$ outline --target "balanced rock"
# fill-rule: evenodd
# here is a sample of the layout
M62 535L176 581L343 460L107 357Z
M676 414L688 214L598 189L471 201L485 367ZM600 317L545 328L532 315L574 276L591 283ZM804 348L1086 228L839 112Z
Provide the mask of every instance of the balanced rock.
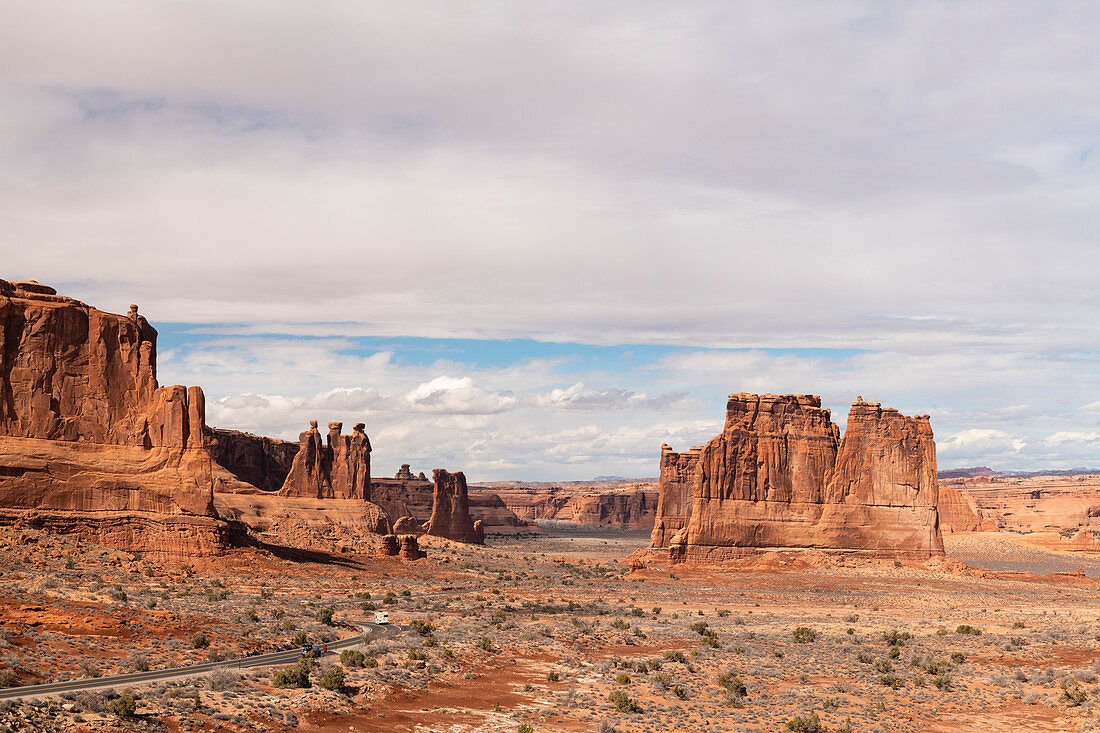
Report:
M410 516L406 515L399 518L393 525L393 530L395 534L411 534L416 535L423 534L425 530L421 523Z

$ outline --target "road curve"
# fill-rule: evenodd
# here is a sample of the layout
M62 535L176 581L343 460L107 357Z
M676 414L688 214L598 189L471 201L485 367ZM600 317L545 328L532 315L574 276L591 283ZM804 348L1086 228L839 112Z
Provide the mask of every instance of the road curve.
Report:
M126 686L206 673L220 668L231 669L243 669L253 667L296 663L302 654L299 647L293 649L260 655L174 668L96 678L91 678L4 689L0 690L0 700L30 697L111 687ZM385 634L392 627L367 621L365 633L326 644L330 653L362 643L371 637Z

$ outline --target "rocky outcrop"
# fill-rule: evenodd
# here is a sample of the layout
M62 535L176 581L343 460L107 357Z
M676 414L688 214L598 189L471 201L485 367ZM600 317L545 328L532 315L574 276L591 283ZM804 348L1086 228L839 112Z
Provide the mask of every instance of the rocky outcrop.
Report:
M702 447L695 447L683 453L676 452L666 444L661 446L660 475L658 486L658 500L651 541L651 548L668 548L672 537L685 528L690 518L693 497L692 490L695 472L702 451Z
M426 553L420 550L418 541L416 535L399 535L391 534L383 537L383 554L400 557L407 560L415 560L425 557Z
M293 460L289 471L279 493L283 496L370 500L370 461L371 445L365 433L363 423L355 423L351 436L342 434L343 423L330 421L327 442L321 439L316 420L311 420L309 429L299 435L299 449Z
M156 331L133 305L126 316L102 312L35 282L11 283L0 279L0 509L6 517L36 522L60 531L77 531L92 540L169 559L220 552L224 527L217 523L212 494L211 462L205 447L205 400L200 387L158 386L156 375Z
M426 530L427 534L466 543L477 544L484 544L484 533L476 527L469 510L468 489L465 477L462 472L451 473L443 469L433 470L434 485L432 513Z
M843 441L827 409L821 407L820 398L810 395L760 395L740 393L729 396L724 432L704 445L696 459L683 459L672 451L662 451L662 472L670 497L668 517L679 517L670 507L683 494L682 480L673 480L682 460L685 468L696 461L692 480L692 504L683 527L668 538L670 560L705 563L731 559L763 549L824 549L862 552L884 557L924 557L944 553L937 514L938 488L933 437L927 416L909 417L858 398L852 407ZM654 535L656 551L669 533L667 529Z
M951 486L941 484L939 491L939 501L938 508L941 531L947 533L994 531L998 528L992 520L987 519L969 494L962 492Z
M537 527L532 520L546 519L572 522L579 525L625 529L652 529L658 501L658 493L654 484L640 483L612 487L587 485L534 487L523 485L513 488L497 488L493 493L483 490L471 491L471 505L486 496L498 496L504 506L516 515L519 521Z
M403 465L394 478L372 478L371 496L373 501L383 507L391 518L407 517L422 525L428 522L432 515L434 496L434 484L426 479L423 472L415 476L407 463ZM468 511L474 520L482 520L486 533L510 533L538 528L517 516L496 493L483 491L468 491Z
M411 534L418 535L423 534L425 530L422 524L412 517L405 515L396 520L393 525L393 532L396 534Z
M207 427L205 433L205 445L213 461L228 471L238 480L263 491L276 491L281 488L290 470L294 458L300 448L300 443L255 435L238 431ZM226 489L216 487L215 491L222 491Z
M1053 471L1051 474L1011 475L949 479L942 482L940 492L955 491L974 503L982 516L982 530L1000 529L1023 533L1063 532L1081 529L1100 531L1100 474L1064 474Z

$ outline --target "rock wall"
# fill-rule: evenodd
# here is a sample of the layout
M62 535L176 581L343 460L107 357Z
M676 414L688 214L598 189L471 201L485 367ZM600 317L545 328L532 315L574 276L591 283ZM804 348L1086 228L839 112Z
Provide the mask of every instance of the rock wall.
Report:
M611 527L623 529L652 529L657 510L658 493L654 484L638 484L614 488L590 486L497 489L495 493L506 507L522 521L527 520L548 519L573 522L579 525L598 527ZM486 491L474 491L472 497L487 495Z
M394 478L372 478L371 500L384 508L393 523L405 517L421 524L429 523L432 515L435 489L433 482L427 480L423 472L415 476L407 463L403 465ZM482 521L485 531L491 533L512 533L526 529L537 529L537 525L523 520L505 504L496 492L468 491L468 510L474 521Z
M692 488L695 473L702 451L702 447L695 447L683 453L678 453L665 443L661 446L660 475L658 486L658 500L651 541L651 548L668 548L673 536L686 527L690 517L693 500Z
M363 423L355 423L351 436L342 434L342 422L330 422L327 441L323 440L317 428L317 420L311 420L309 430L302 432L299 437L299 449L293 460L279 493L283 496L314 498L329 498L370 500L370 461L371 445L365 433Z
M200 387L158 386L156 375L156 332L132 305L127 316L102 312L35 282L11 283L0 279L0 509L7 519L29 520L64 531L77 531L94 541L171 558L218 553L222 548L222 529L216 519L212 494L211 463L205 447L205 400ZM180 541L180 526L201 527L188 541Z
M939 501L938 508L941 531L947 533L953 533L993 531L997 529L996 524L991 519L987 519L969 494L964 493L951 486L945 485L941 483L939 491Z
M207 427L205 434L206 449L214 462L227 470L239 480L263 491L276 491L281 488L289 472L294 458L300 447L299 443L254 435L238 431Z
M698 452L698 457L662 450L662 483L666 496L657 522L666 521L666 528L655 534L650 548L660 551L667 539L670 559L677 562L721 562L766 548L858 551L885 557L926 557L943 552L937 509L938 497L934 442L927 415L910 418L860 398L852 407L844 440L816 395L760 395L740 393L730 395L724 429ZM685 475L693 462L692 503L686 515L681 514ZM683 515L684 526L670 536L669 526Z
M434 485L432 513L426 530L427 534L466 543L477 544L484 544L484 532L477 529L469 511L468 489L465 477L462 472L451 473L443 469L433 470Z

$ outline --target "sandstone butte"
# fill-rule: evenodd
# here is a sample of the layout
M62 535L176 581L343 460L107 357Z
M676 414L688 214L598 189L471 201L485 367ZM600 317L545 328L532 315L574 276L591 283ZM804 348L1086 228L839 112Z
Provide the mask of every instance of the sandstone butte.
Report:
M292 538L299 534L308 550L313 538L341 530L350 549L367 547L411 558L420 556L415 536L390 538L387 512L370 502L370 443L360 422L345 436L340 423L330 423L327 441L320 438L314 423L297 444L208 427L205 423L205 398L200 387L158 386L156 370L156 331L133 305L127 315L105 313L38 283L0 281L0 522L23 523L80 536L112 547L149 554L152 558L177 560L221 553L228 543L254 543L250 530ZM439 532L480 542L479 524L470 519L463 476L460 486L449 482L442 493L444 505L431 511ZM272 511L259 500L224 492L216 505L214 487L258 494L280 483L278 515L285 526L273 526ZM228 469L211 460L211 451L232 466ZM363 545L362 535L372 533L375 539ZM316 500L335 502L317 507Z
M473 521L469 512L468 489L465 477L462 472L451 473L443 469L433 470L434 488L432 513L426 528L427 534L467 543L484 544L484 529L480 520Z
M725 561L764 550L812 548L863 553L883 557L925 558L944 553L937 508L939 497L934 440L928 416L909 417L860 398L852 405L844 438L816 395L764 395L737 393L729 396L724 430L705 445L680 454L662 446L658 508L648 556L702 564Z
M214 554L223 547L225 525L218 520L213 503L212 464L204 446L205 400L199 387L159 386L156 375L156 331L133 305L126 316L105 313L33 281L11 283L0 279L0 521L25 522L57 531L78 533L103 544L170 558Z

